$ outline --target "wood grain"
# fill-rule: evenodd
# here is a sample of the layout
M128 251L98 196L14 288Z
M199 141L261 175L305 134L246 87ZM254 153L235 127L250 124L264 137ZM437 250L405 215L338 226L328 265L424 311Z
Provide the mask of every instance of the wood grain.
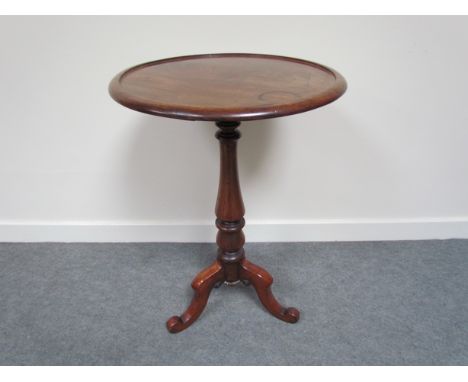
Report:
M129 108L146 113L166 117L190 120L231 121L253 120L277 117L304 112L327 104L339 98L346 91L346 81L337 71L316 63L295 58L271 55L226 53L177 57L155 61L135 66L118 74L111 82L109 88L110 94L116 101Z
M133 67L118 74L109 85L110 94L116 101L129 108L142 112L159 116L179 119L215 121L219 129L216 136L220 144L220 175L215 213L216 218L218 254L214 263L200 272L191 283L194 293L192 301L183 314L171 317L165 325L171 333L177 333L189 327L202 314L212 290L224 283L232 285L241 281L245 285L253 285L261 302L270 313L279 319L289 323L296 323L301 315L296 308L286 308L279 304L271 290L273 278L266 270L246 260L244 251L245 237L243 232L245 212L238 175L237 158L237 142L241 135L237 129L241 121L278 117L307 111L327 104L339 98L346 90L346 82L338 72L317 63L289 57L254 54L239 54L229 53L178 57L155 61Z

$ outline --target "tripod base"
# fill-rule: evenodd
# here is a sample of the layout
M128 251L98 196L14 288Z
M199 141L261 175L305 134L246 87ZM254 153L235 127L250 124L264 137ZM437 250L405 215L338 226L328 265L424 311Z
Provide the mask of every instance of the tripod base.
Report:
M207 303L211 290L223 283L230 285L236 284L240 281L247 285L253 285L261 302L268 311L277 318L286 322L293 323L297 322L299 318L299 311L294 308L285 308L278 303L271 291L272 277L267 271L245 259L244 248L245 239L242 229L246 223L243 217L245 212L240 189L237 166L236 151L237 141L241 135L237 128L241 122L231 121L220 121L215 124L219 127L216 136L220 143L220 178L217 201L215 210L216 216L218 255L214 263L200 272L191 283L195 293L191 303L185 312L180 316L173 316L166 323L168 330L172 333L177 333L187 328L199 317Z
M274 282L272 276L264 269L242 258L239 262L226 264L219 259L208 267L202 270L195 278L192 283L192 287L195 293L191 303L185 312L180 316L174 316L169 319L166 324L168 330L172 333L177 333L189 327L202 313L207 303L211 290L225 282L229 285L241 281L246 285L253 285L261 302L270 313L281 320L290 323L294 323L299 320L300 312L295 308L285 308L278 303L271 290L271 284ZM233 265L237 268L238 280L232 280ZM225 280L229 271L230 281Z

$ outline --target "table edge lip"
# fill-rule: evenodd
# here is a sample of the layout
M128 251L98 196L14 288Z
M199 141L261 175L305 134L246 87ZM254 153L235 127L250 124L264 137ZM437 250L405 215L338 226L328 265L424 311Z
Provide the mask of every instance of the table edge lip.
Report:
M145 62L123 70L113 77L108 88L109 93L114 100L121 105L136 111L162 117L186 120L215 121L243 121L273 118L296 114L309 111L326 105L341 97L347 89L347 83L343 76L336 70L313 61L287 56L256 53L210 53L206 54L184 55ZM322 93L319 99L302 101L297 103L281 105L274 110L269 107L262 111L260 107L243 108L237 112L227 109L220 108L209 111L203 108L187 107L178 110L163 104L132 99L128 95L122 88L120 84L122 77L130 72L147 66L190 59L227 57L253 57L294 62L318 68L326 71L335 77L335 85Z

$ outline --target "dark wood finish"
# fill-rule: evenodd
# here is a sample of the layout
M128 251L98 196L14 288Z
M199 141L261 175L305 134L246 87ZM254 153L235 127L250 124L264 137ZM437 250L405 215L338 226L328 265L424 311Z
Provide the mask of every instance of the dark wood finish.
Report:
M207 303L210 292L215 285L217 283L224 280L224 274L222 265L216 260L213 264L203 270L196 276L191 285L195 292L194 296L190 305L184 313L180 316L173 316L167 321L166 326L171 333L176 333L185 329L193 323L201 314Z
M215 54L178 57L155 61L133 67L118 74L110 83L109 90L112 97L126 107L149 114L178 119L215 121L219 129L216 136L220 143L220 175L217 201L215 210L216 216L218 254L214 263L200 272L192 282L194 294L191 304L181 316L173 316L167 322L167 328L172 333L180 332L192 324L200 315L206 306L211 290L225 283L231 285L240 282L254 287L262 304L272 315L286 322L295 323L299 318L299 311L294 308L285 308L278 303L271 290L273 279L266 270L246 260L244 250L245 237L242 230L245 224L244 217L245 212L239 183L236 152L240 121L278 117L302 112L322 106L340 97L346 91L346 83L343 77L335 71L319 64L299 59L279 56L252 54Z
M328 104L341 96L347 87L343 77L336 71L316 63L295 58L269 55L227 53L178 57L155 61L136 66L120 73L112 80L109 89L111 96L119 103L134 110L165 117L191 120L230 121L254 120L289 115L306 111Z
M246 260L243 247L245 240L242 230L244 226L244 206L239 183L236 152L237 141L240 137L240 133L237 129L239 122L217 122L219 129L216 135L220 143L220 177L217 201L215 210L216 216L218 255L216 261L197 275L191 284L195 292L191 303L185 312L180 316L173 316L166 323L168 330L172 333L180 332L192 324L201 314L207 303L211 290L221 283L234 284L241 281L248 285L253 285L263 306L274 316L286 322L293 323L297 322L300 314L296 308L284 308L277 301L271 291L272 276L262 268Z
M244 259L240 265L240 278L247 281L254 286L260 300L266 309L274 316L282 320L293 324L299 320L300 314L298 310L292 307L286 308L282 307L275 298L270 288L273 281L272 276L264 269Z

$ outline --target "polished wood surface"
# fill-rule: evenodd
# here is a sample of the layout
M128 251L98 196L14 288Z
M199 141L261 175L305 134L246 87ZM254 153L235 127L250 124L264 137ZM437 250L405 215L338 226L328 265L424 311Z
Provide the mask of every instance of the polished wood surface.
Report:
M271 289L273 278L266 270L246 260L244 248L245 238L243 231L245 212L238 175L237 160L237 142L241 135L237 128L241 121L278 117L307 111L322 106L339 98L346 91L346 83L343 77L335 71L319 64L299 59L279 56L252 54L214 54L179 57L155 61L133 67L118 74L109 85L110 94L119 103L134 110L159 116L182 119L215 121L219 129L216 134L220 147L220 176L215 210L216 218L218 254L216 260L196 276L192 283L194 293L193 298L187 309L179 316L173 316L165 323L170 333L177 333L189 327L201 314L207 304L211 290L223 284L232 285L240 283L253 286L262 304L272 315L285 322L296 323L300 315L298 309L283 307L275 298Z
M294 323L299 320L300 312L295 308L286 308L279 304L271 290L273 278L266 270L246 260L244 249L245 238L242 229L244 225L244 206L239 183L236 151L237 141L240 137L240 133L237 129L240 122L217 122L219 129L216 136L220 143L220 177L217 201L215 210L216 216L218 255L216 261L197 275L193 281L194 296L189 306L181 316L173 316L166 323L167 329L172 333L177 333L187 328L200 316L206 305L212 289L224 282L230 286L241 281L246 285L253 285L262 304L271 314L279 319L289 323Z
M267 55L229 53L178 57L150 62L133 67L118 74L112 81L109 87L110 94L116 101L129 108L142 112L165 117L193 120L226 121L238 121L271 118L304 112L327 104L339 98L346 91L346 81L337 71L316 63L295 58Z
M222 265L216 260L213 264L203 270L196 276L191 285L194 290L194 296L190 305L181 316L174 316L169 319L166 324L168 330L172 333L176 333L185 329L193 323L200 315L204 309L207 303L209 295L216 283L224 281L224 274Z

